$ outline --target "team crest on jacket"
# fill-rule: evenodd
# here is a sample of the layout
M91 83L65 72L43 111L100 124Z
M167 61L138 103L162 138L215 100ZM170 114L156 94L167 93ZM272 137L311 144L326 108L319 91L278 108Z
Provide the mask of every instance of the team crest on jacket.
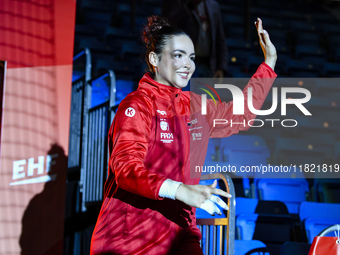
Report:
M162 118L164 119L160 119L160 127L163 132L160 132L160 140L164 143L172 143L174 138L173 133L170 132L170 129L169 124L166 119Z
M161 129L164 131L168 131L169 129L169 124L165 121L161 121L160 124Z

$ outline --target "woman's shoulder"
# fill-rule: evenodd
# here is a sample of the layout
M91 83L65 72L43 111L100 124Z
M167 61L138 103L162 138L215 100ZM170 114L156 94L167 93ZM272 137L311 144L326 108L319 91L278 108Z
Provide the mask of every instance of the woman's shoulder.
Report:
M120 106L125 106L130 105L128 106L139 108L142 110L149 111L151 111L152 107L152 98L147 94L143 91L138 89L130 93L121 101Z

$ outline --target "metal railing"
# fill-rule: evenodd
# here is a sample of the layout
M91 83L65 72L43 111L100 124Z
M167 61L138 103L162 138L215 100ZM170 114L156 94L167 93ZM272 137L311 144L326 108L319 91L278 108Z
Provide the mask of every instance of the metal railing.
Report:
M85 133L87 134L83 145L85 149L83 155L84 159L82 166L83 171L81 176L82 190L83 194L82 198L82 202L84 210L88 206L94 203L101 203L103 198L103 187L107 176L108 162L108 151L107 140L109 127L113 119L117 107L114 105L116 89L115 78L115 73L111 70L109 70L103 74L92 79L88 83L92 89L92 84L105 81L109 90L109 99L102 103L89 109L87 112L88 118L86 123L85 121Z
M72 82L71 106L70 119L69 147L68 164L68 170L80 170L82 157L82 145L84 138L83 133L84 123L87 117L85 108L87 104L88 99L87 92L87 81L90 80L91 74L91 55L89 49L85 48L76 54L73 59L74 67L74 73L76 73L75 77Z
M232 197L227 199L227 204L229 208L226 212L226 218L197 218L196 222L202 234L203 238L201 242L201 246L205 255L234 255L235 225L235 191L234 186L232 180L229 175L220 173L213 174L201 175L201 180L220 179L222 180L225 186L225 191L232 195Z

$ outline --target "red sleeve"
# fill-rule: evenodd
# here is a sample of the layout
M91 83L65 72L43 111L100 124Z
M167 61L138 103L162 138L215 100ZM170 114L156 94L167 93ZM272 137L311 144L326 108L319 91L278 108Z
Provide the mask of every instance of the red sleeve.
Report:
M248 99L248 88L251 87L252 89L253 105L255 109L261 109L261 108L276 77L276 73L268 65L263 62L259 67L254 75L252 76L247 85L243 90L244 100L244 115L233 115L233 101L227 102L229 103L223 102L222 104L218 103L217 107L213 101L214 100L207 100L207 118L209 123L213 124L213 119L223 119L229 122L226 124L220 124L215 126L211 125L210 136L211 138L226 137L239 132L240 131L244 131L249 129L248 121L255 118L257 116L249 110L247 101ZM235 124L231 125L231 123L244 123L245 120L245 124Z
M152 199L162 199L158 196L160 187L167 178L148 171L144 166L144 159L146 155L148 147L148 139L151 127L152 119L152 114L150 108L150 102L147 102L139 97L128 97L122 101L119 107L109 133L109 146L110 152L109 167L109 171L113 171L115 175L115 180L118 187L135 194Z

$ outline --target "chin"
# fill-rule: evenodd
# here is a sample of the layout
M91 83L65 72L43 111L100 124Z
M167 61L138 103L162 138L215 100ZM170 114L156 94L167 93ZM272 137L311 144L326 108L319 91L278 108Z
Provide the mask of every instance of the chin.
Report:
M188 84L190 79L187 79L189 80L177 82L175 86L176 87L181 89L186 87Z
M180 89L184 88L189 84L187 83L185 84L176 84L176 86L174 86Z

